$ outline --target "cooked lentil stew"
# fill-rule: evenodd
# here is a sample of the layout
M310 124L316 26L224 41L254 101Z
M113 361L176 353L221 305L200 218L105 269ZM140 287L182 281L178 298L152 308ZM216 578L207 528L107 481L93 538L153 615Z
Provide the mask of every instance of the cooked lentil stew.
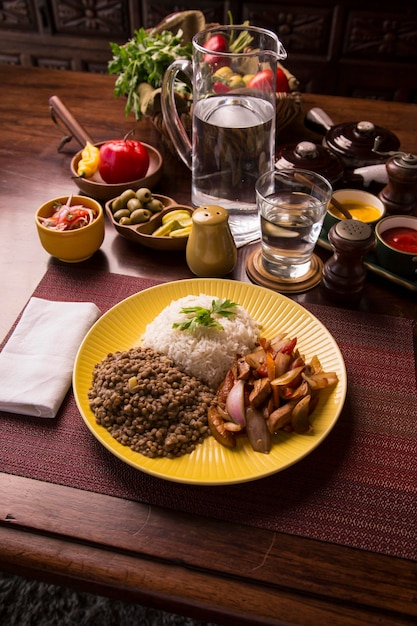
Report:
M211 389L195 377L189 376L177 368L171 359L148 348L137 347L128 350L108 354L101 362L95 365L91 387L88 394L90 407L96 418L97 423L107 429L114 438L122 444L147 457L154 458L160 457L175 458L193 451L210 433L207 421L208 410L215 398L215 390Z

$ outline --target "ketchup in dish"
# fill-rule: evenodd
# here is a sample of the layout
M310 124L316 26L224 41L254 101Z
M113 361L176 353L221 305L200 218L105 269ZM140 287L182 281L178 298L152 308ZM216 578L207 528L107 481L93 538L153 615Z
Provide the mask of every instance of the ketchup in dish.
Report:
M409 253L417 254L417 230L406 227L395 227L385 231L381 235L385 242L392 247L398 250Z

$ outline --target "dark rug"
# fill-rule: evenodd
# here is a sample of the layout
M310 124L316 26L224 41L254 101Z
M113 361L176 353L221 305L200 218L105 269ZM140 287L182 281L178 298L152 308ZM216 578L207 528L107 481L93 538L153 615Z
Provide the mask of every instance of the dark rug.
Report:
M148 626L216 626L216 624L199 621L153 609L121 602L90 594L76 592L70 589L44 583L40 583L0 572L0 625L5 626Z

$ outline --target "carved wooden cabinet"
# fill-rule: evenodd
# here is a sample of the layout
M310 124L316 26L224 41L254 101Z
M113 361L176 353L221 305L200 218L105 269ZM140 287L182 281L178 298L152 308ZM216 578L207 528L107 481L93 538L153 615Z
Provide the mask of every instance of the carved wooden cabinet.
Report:
M123 41L130 36L132 29L141 24L141 5L127 0L0 0L0 62L30 66L48 67L67 70L95 71L107 71L107 63L111 55L109 41Z
M162 3L142 0L0 0L0 63L85 71L106 72L108 62L111 57L110 41L122 43L132 36L134 30L142 26L149 27L155 25L170 13L193 8L191 1L180 5L169 0ZM207 1L203 0L198 8L204 11L208 21L222 22L227 19L227 2L213 0Z
M208 22L228 23L228 10L232 13L235 24L247 19L254 25L267 27L278 34L288 53L287 66L300 80L302 91L361 97L417 102L417 0L402 0L395 3L384 0L285 0L281 2L266 0L255 2L201 0L197 3L187 0L180 3L170 0L0 0L0 63L31 65L71 70L106 72L108 61L111 57L109 41L121 43L129 38L136 28L153 26L169 13L196 8L203 11Z
M268 2L243 3L242 18L269 28L277 33L284 44L288 53L287 66L300 79L303 91L361 97L417 102L417 0L390 2L382 0L350 0L346 2L289 0L272 5Z

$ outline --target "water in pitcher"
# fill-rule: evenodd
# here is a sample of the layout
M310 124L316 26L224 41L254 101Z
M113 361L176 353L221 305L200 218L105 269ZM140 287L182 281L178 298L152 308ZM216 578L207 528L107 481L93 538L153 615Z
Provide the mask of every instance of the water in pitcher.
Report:
M283 278L297 278L307 273L309 269L313 250L319 236L325 212L325 207L321 201L307 194L281 191L275 196L267 198L264 206L260 206L261 214L262 246L262 262L268 271Z
M260 225L256 207L255 184L260 174L273 168L275 109L269 101L245 95L222 95L200 100L196 103L193 116L193 177L192 200L195 205L215 204L223 206L229 211L229 223L236 242L243 242L256 238L256 234L260 234Z

